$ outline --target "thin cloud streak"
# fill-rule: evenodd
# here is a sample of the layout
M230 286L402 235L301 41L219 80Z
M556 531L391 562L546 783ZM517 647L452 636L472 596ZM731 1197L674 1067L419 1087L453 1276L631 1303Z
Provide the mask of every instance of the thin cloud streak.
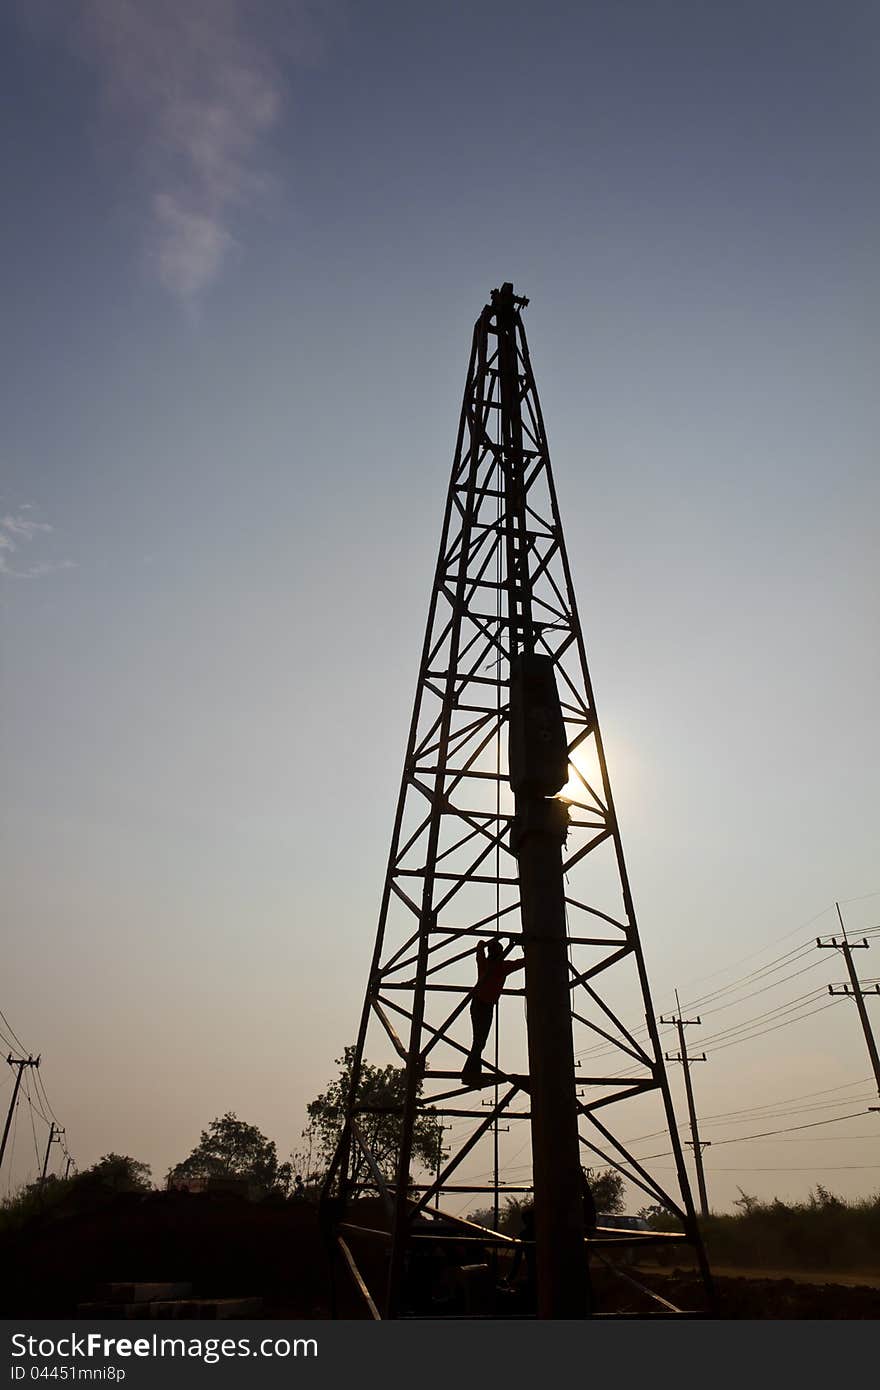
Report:
M281 105L281 81L269 51L245 32L246 8L236 0L170 0L84 0L85 35L102 72L112 109L139 125L152 191L152 259L162 285L185 300L197 295L215 280L234 241L228 226L229 214L260 186L257 142L276 123Z
M31 542L38 533L49 533L54 531L54 527L48 523L31 521L22 515L22 511L30 509L30 504L25 504L17 513L4 515L0 520L0 573L12 578L25 579L43 576L53 572L76 567L76 563L69 560L57 562L41 562L21 570L10 562L10 556L18 550L21 544Z
M0 532L7 533L8 536L16 536L26 540L31 540L37 531L50 532L54 529L49 523L33 522L21 516L20 512L15 516L8 514L0 519Z
M53 3L49 24L98 69L104 102L114 123L135 146L148 189L149 224L146 238L150 263L165 289L189 303L215 282L237 241L230 226L236 213L275 184L266 168L265 139L280 120L287 87L281 62L314 62L320 47L306 0L79 0L72 29L67 4L60 9Z

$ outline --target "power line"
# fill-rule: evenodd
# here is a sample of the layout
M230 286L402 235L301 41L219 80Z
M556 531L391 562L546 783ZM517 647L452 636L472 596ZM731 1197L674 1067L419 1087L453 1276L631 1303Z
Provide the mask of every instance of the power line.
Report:
M735 1123L743 1120L781 1117L787 1114L796 1114L816 1108L836 1106L870 1100L871 1096L844 1097L837 1101L823 1102L817 1106L798 1107L789 1111L776 1108L788 1106L799 1100L809 1100L819 1095L826 1095L832 1091L850 1089L855 1086L864 1084L872 1078L865 1078L857 1081L777 1100L754 1106L740 1109L716 1113L702 1117L704 1124L719 1123ZM667 1132L665 1128L629 1139L627 1143L635 1143L659 1136Z
M713 1047L716 1051L745 1042L799 1022L840 1002L840 999L834 999L830 1003L822 1005L819 1009L810 1010L794 1018L785 1020L772 1026L720 1044ZM608 1080L619 1079L632 1079L637 1078L639 1074L631 1071L631 1063L627 1068L610 1076Z
M58 1124L58 1118L48 1098L43 1080L41 1074L38 1072L35 1077L36 1083L42 1096L43 1101L53 1120Z
M708 1014L737 1006L759 995L774 989L812 969L816 968L817 964L822 964L821 960L817 961L813 960L810 964L769 984L764 985L743 995L742 997L724 1004L717 1005L707 1010L703 1009L701 1001L695 1001L691 1007L699 1007L702 1013Z
M36 1161L37 1171L39 1171L40 1165L39 1147L37 1143L33 1116L34 1108L30 1098L28 1080L26 1074L24 1084L26 1097L28 1101L30 1110L30 1119L32 1131Z
M704 1117L709 1120L725 1118L733 1115L742 1115L757 1110L764 1110L779 1106L789 1105L800 1100L811 1100L817 1096L826 1095L834 1091L850 1089L855 1086L866 1084L871 1078L867 1077L856 1081L839 1084L807 1093L800 1093L795 1096L783 1098L762 1104L731 1111L717 1112L713 1115Z
M787 953L760 970L743 977L718 990L691 1001L688 1007L699 1008L704 1003L723 996L741 985L763 976L792 962L795 956L805 954L813 948L807 944ZM745 994L742 999L735 1000L705 1012L709 1013L731 1007L767 990L772 989L806 971L797 971L771 984ZM577 1053L577 1057L608 1055L620 1049L608 1048L600 1044ZM636 1037L647 1035L647 1028L642 1027L632 1031ZM815 968L817 962L813 961L805 970Z
M748 1029L755 1024L770 1018L777 1017L812 1002L825 995L825 990L820 987L756 1015L725 1028L705 1040L707 1045L720 1041L725 1041L736 1034Z
M15 1046L24 1053L27 1050L18 1038L1 1009L0 1012L0 1019L5 1025L14 1040Z
M734 1173L753 1172L767 1172L786 1173L803 1172L814 1173L844 1171L875 1171L880 1168L880 1164L869 1164L867 1165L811 1165L803 1167L757 1167L753 1166L735 1167L712 1167L713 1173L728 1172ZM674 1171L667 1166L656 1171Z
M746 1112L734 1118L718 1120L704 1119L702 1123L713 1128L718 1125L726 1126L754 1122L791 1118L829 1108L838 1108L842 1105L855 1103L868 1105L873 1098L871 1095L861 1096L856 1095L840 1101L814 1107L796 1107L791 1109L773 1110L758 1114ZM651 1139L663 1136L667 1131L660 1130L626 1141L630 1144L644 1143ZM681 1131L686 1127L683 1122L675 1127ZM723 1142L714 1139L714 1143ZM880 1137L875 1135L870 1137Z
M815 1136L810 1139L794 1139L778 1138L774 1142L778 1144L796 1144L826 1142L839 1143L850 1141L877 1140L878 1134L861 1133L857 1134L826 1136Z
M873 1097L869 1094L857 1094L835 1101L829 1101L803 1106L797 1106L774 1109L767 1108L759 1111L746 1112L726 1118L706 1121L714 1126L719 1125L725 1126L744 1122L786 1118L808 1113L833 1109L853 1103L869 1103Z
M781 1134L785 1134L821 1126L843 1122L851 1118L860 1117L871 1112L867 1110L861 1110L845 1116L835 1117L819 1121L815 1121L802 1125L788 1127L777 1130L713 1141L715 1147L735 1143L748 1142ZM670 1156L672 1151L665 1151L660 1153L643 1157L638 1161L643 1163L655 1158Z
M758 957L770 949L774 944L811 928L813 924L833 908L833 903L828 905L802 924L771 939L768 944L746 955L715 971L694 978L690 983L695 984L716 978L739 965ZM745 982L762 971L765 967L759 967L757 971L750 972L723 989L732 988L735 984ZM880 896L880 891L844 901L844 905L854 902L865 901L870 898ZM704 998L709 999L707 995L694 1000L688 1000L687 1007L698 1007ZM792 956L809 948L805 943L785 954ZM869 935L880 931L880 925L862 930L861 935Z
M804 923L799 926L771 939L769 944L734 961L716 971L694 978L690 983L697 984L703 981L714 978L737 966L757 957L772 948L773 943L784 940L811 927L813 923L830 911L833 905L829 904Z
M880 896L880 890L874 890L876 891L858 897L840 901L845 905L857 902L865 901L871 898Z
M715 1147L735 1143L747 1142L757 1139L771 1137L781 1134L785 1134L841 1122L870 1113L867 1109L851 1113L845 1116L833 1117L772 1131L762 1132L756 1134L713 1141Z
M48 1125L52 1123L49 1118L44 1112L38 1095L36 1101L30 1096L29 1088L26 1087L26 1097L30 1106L32 1111L37 1114Z
M819 1008L759 1031L742 1038L736 1038L731 1041L715 1046L715 1051L722 1050L733 1045L766 1035L766 1034L802 1021L836 1004L840 1001L835 999Z
M783 955L759 970L732 982L723 988L691 1001L688 1007L702 1009L702 1004L721 997L742 985L761 978L793 962L795 957L804 955L813 949L810 943ZM749 999L774 989L808 971L815 968L822 961L813 961L801 970L795 971L771 983L745 993L742 997L703 1011L708 1014L745 1003ZM575 1055L580 1059L588 1057L596 1058L617 1053L619 1048L598 1044L580 1051ZM632 1030L636 1038L647 1035L647 1029L642 1027Z
M35 1089L35 1097L31 1097L29 1085L25 1087L26 1097L31 1110L36 1112L47 1125L51 1125L53 1121L58 1128L62 1129L50 1101L40 1071L35 1069L34 1077ZM0 1018L14 1041L11 1045L0 1028L0 1036L9 1047L13 1046L25 1053L24 1047L5 1015L0 1009ZM7 1077L1 1084L5 1085Z
M702 1008L703 1005L732 992L742 986L763 978L788 964L793 963L796 958L806 954L812 949L811 944L805 944L785 953L757 970L740 977L717 989L709 992L690 1001L689 1006Z

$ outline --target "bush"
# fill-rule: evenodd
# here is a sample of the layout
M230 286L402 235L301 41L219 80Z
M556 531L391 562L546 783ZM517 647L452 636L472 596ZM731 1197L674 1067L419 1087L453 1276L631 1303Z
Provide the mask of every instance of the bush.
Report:
M0 1231L18 1230L37 1220L95 1209L105 1204L119 1193L145 1193L151 1190L150 1167L130 1157L112 1153L103 1157L91 1167L68 1178L50 1177L41 1184L37 1182L22 1187L0 1206Z
M777 1199L763 1201L744 1193L735 1204L739 1209L735 1214L715 1215L701 1223L710 1260L722 1264L742 1267L799 1268L814 1270L868 1269L877 1267L880 1249L880 1193L853 1203L845 1202L818 1185L806 1201L791 1203Z

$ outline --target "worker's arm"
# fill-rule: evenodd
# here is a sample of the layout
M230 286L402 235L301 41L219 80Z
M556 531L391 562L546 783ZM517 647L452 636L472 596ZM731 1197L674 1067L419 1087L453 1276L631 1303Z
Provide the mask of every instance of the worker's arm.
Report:
M484 942L481 940L478 944L476 952L478 971L482 971L486 961L486 950Z
M524 966L525 962L523 957L516 961L505 963L505 976L508 975Z

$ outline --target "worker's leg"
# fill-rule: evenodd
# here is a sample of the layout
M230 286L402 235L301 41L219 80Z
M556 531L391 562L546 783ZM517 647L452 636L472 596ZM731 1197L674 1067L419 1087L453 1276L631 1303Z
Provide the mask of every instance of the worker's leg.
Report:
M490 1032L494 1013L494 1006L472 998L470 1008L473 1036L471 1049L463 1069L462 1075L479 1072L482 1052Z

